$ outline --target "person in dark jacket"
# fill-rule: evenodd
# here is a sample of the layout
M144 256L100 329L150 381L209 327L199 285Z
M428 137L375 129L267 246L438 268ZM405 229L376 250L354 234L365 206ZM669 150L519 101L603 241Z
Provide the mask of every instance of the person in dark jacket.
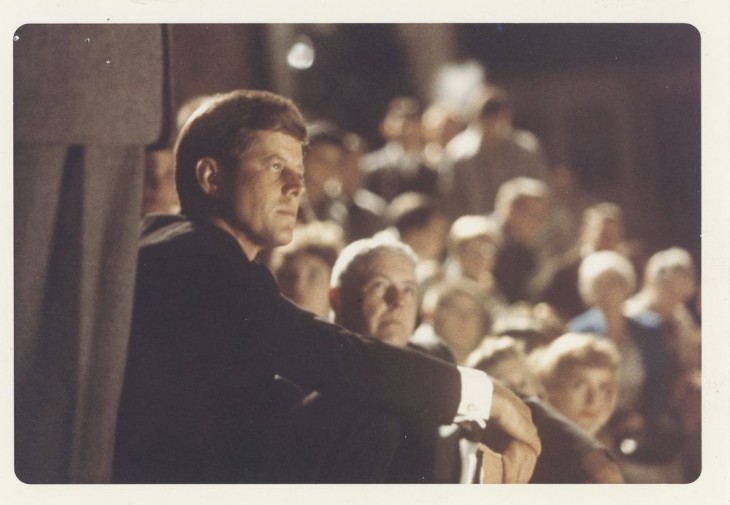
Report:
M113 481L161 483L294 482L311 478L303 473L314 456L323 461L350 461L360 468L348 468L343 479L373 482L383 481L383 461L391 457L391 448L401 415L418 414L437 423L450 423L463 415L478 422L487 419L514 438L508 470L516 483L528 480L541 446L527 407L513 395L484 375L358 336L302 310L282 296L272 275L256 258L264 249L290 242L304 188L302 148L306 141L306 128L300 112L290 100L268 92L239 90L216 97L194 113L180 133L176 147L176 183L183 215L149 217L143 226L136 281L133 320L116 434ZM300 402L297 386L321 392L365 414L335 437L320 436L319 454L306 457L297 451L297 441L309 434L299 431L295 414Z
M499 290L504 296L508 304L519 302L530 302L533 284L538 265L538 242L543 231L548 210L548 187L542 181L525 177L519 177L510 180L501 185L497 193L494 213L489 217L498 223L502 233L503 241L497 252L493 272L494 279Z

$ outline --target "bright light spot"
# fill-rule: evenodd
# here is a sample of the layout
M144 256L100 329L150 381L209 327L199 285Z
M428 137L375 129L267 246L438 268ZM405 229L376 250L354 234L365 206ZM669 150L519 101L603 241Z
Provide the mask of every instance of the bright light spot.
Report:
M458 111L466 118L471 116L471 100L474 92L482 86L487 80L486 69L478 62L471 60L463 63L447 64L438 69L432 89L433 101L443 102Z
M638 446L637 442L633 439L628 438L621 441L620 446L620 450L623 454L628 455L633 454L636 450Z
M293 68L300 70L310 69L314 62L315 56L315 51L311 39L304 35L299 35L287 54L287 63Z

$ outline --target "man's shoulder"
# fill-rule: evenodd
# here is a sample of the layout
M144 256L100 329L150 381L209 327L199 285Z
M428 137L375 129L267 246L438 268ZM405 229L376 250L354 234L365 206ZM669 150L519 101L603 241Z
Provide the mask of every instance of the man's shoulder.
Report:
M165 215L159 214L146 216L141 223L141 229L139 247L141 258L149 258L155 255L160 255L175 263L184 262L195 256L217 256L226 257L238 262L244 257L234 238L223 231L209 224L192 220L182 215Z
M147 214L142 220L140 226L140 247L143 247L173 240L177 237L194 232L195 226L193 222L184 216L179 214Z
M278 294L276 283L268 267L257 261L249 261L234 238L226 232L208 223L188 219L183 216L155 216L143 222L137 269L137 280L150 290L164 289L171 297L175 289L188 290L191 285L197 285L201 293L215 293L216 299L241 300L235 293L252 292L263 294Z

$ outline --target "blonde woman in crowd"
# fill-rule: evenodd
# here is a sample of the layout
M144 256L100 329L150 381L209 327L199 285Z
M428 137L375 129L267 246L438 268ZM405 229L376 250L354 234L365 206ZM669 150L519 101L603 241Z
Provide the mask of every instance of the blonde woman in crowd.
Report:
M481 345L468 357L467 364L485 372L504 383L523 398L529 407L543 445L543 450L538 458L530 483L622 483L624 479L620 469L608 449L591 434L580 427L573 421L550 406L545 400L547 394L541 381L531 368L522 341L508 336L485 338ZM574 386L569 386L569 393L558 393L556 387L552 388L553 395L566 396L578 396Z

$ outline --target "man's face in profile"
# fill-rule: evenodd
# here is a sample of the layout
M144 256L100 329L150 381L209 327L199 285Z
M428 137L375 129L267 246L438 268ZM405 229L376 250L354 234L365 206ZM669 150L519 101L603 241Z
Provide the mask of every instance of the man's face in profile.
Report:
M303 180L304 173L301 142L286 133L267 131L259 131L247 149L239 158L238 163L232 172L226 175L226 188L222 196L226 221L231 227L244 234L248 240L260 247L279 246L287 243L291 240L301 198L305 190Z

